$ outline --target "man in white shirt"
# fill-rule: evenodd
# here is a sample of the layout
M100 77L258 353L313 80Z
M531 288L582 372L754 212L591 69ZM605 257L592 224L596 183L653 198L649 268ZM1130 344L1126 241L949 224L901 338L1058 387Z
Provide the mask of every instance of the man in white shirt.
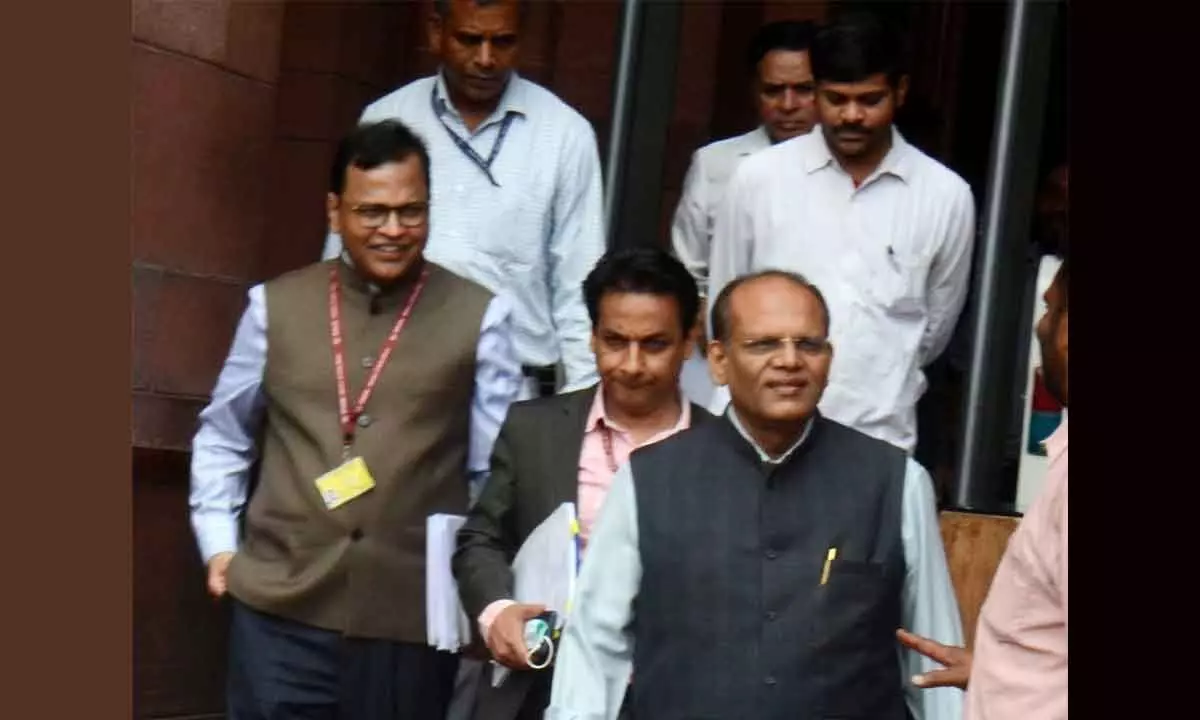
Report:
M714 219L727 182L741 159L763 148L810 132L815 123L814 86L809 49L815 29L810 21L777 21L763 26L754 37L746 57L753 76L753 94L760 125L745 134L713 142L696 150L685 175L683 191L675 212L671 232L673 251L696 280L704 306L707 293L709 255ZM688 358L682 378L685 392L695 403L709 404L714 389L704 357L706 342L702 328L696 351Z
M605 250L600 163L594 132L585 118L547 90L515 73L522 9L519 0L436 0L428 33L429 46L441 62L438 74L417 80L370 104L361 115L364 122L397 117L425 139L432 161L430 234L426 257L513 300L514 342L527 379L521 398L554 393L558 365L562 365L564 392L588 387L598 379L589 345L590 325L581 292L582 281ZM330 235L323 256L332 258L342 251L339 237Z
M916 406L927 385L923 369L945 349L959 317L968 290L976 210L970 188L958 175L908 143L893 126L894 113L904 102L909 80L900 72L895 42L871 16L848 15L818 34L811 50L820 131L762 150L742 162L732 178L716 221L710 267L710 295L741 274L768 268L801 271L826 292L833 319L833 342L839 353L820 409L833 419L911 452L916 444ZM718 412L725 403L716 401L709 407Z

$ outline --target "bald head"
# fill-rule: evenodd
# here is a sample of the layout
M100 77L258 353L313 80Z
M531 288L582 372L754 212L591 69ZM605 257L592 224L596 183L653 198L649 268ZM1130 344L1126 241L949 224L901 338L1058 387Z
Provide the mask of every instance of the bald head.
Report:
M708 354L710 373L717 383L728 386L731 404L739 417L763 447L771 451L772 436L777 449L793 440L806 420L814 413L826 387L834 349L828 338L828 311L820 291L801 276L784 272L772 271L742 278L723 289L714 307L713 322L715 339L710 342Z
M746 287L766 287L768 300L773 294L772 288L778 288L786 285L806 292L819 307L822 326L822 337L827 336L829 332L830 320L828 305L819 289L800 274L779 270L766 270L738 277L724 287L714 302L710 318L713 340L728 341L733 329L733 319L731 315L732 297Z

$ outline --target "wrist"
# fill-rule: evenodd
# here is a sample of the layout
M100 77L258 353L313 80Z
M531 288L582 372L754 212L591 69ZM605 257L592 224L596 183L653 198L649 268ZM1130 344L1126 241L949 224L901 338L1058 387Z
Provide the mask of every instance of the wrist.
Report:
M511 599L500 599L492 602L481 612L477 620L481 636L486 640L489 635L491 627L495 620L503 610L515 604L515 601Z

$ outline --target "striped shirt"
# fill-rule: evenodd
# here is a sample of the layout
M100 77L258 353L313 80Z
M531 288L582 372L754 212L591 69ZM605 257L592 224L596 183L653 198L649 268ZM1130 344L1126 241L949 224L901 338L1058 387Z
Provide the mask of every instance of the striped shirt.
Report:
M415 81L370 104L362 114L361 123L398 118L425 140L431 160L431 214L427 258L512 300L514 345L522 364L540 366L563 362L566 391L584 388L598 381L589 341L591 328L582 295L582 282L605 250L602 216L602 182L595 133L586 119L545 88L513 74L495 112L471 133L449 99L441 73ZM449 135L453 133L485 162L496 150L489 177ZM339 237L329 236L323 257L332 258L342 251Z

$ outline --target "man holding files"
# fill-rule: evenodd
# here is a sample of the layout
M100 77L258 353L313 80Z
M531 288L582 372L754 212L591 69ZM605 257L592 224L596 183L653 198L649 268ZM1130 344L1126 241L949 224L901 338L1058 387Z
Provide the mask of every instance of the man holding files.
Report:
M425 553L427 516L466 512L469 472L485 472L495 434L523 379L510 333L509 304L486 289L422 258L429 218L429 161L424 145L405 125L390 121L361 126L342 139L336 151L326 200L330 227L344 239L346 253L255 286L193 443L190 504L192 520L213 596L231 595L232 609L227 716L237 720L329 717L381 720L444 717L459 657L426 644ZM260 462L254 493L247 498L248 476L256 460Z
M547 661L530 655L524 638L526 626L546 610L567 614L567 628L578 606L556 607L541 597L520 597L522 585L554 584L555 579L535 578L533 584L513 570L513 559L535 541L530 536L556 521L564 502L577 508L581 553L586 558L593 524L606 498L612 477L633 451L714 419L680 396L679 371L689 351L689 338L699 304L694 280L681 263L659 248L617 250L603 257L584 282L583 293L593 327L591 341L601 379L597 385L580 391L513 404L499 434L492 457L491 475L461 532L453 566L466 613L475 620L497 666L483 673L473 717L482 720L540 719L549 701L553 661L544 669L530 669ZM574 568L568 568L570 576L559 579L557 584L573 583ZM572 542L563 531L561 543Z
M801 276L780 271L763 271L728 282L715 299L708 359L715 378L730 387L731 403L724 416L637 451L616 473L578 578L572 613L561 638L547 720L606 720L615 718L632 676L632 717L659 720L818 720L828 718L959 720L962 694L951 688L920 693L907 679L936 665L898 644L896 624L933 638L962 638L961 620L946 562L929 474L899 448L825 417L817 408L838 349L828 341L831 319L821 293Z

